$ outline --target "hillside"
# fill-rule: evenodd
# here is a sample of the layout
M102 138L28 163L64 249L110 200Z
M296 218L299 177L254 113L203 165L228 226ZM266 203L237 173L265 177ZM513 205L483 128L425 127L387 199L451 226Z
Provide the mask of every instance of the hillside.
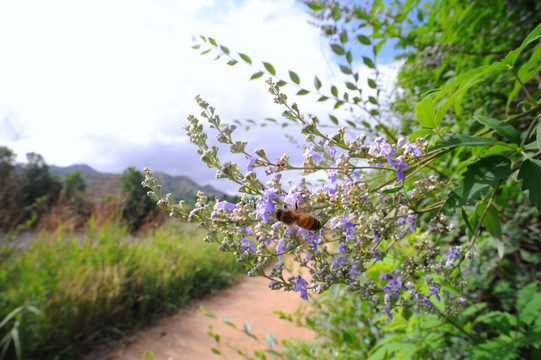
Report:
M72 172L78 170L82 173L88 184L88 192L91 197L98 198L102 198L108 195L114 195L116 191L121 174L105 173L97 171L85 164L78 164L65 167L51 165L50 170L53 175L57 175L62 180L68 171ZM173 176L163 173L158 172L153 174L162 185L165 193L172 193L175 200L184 200L188 203L193 203L197 192L201 191L222 197L226 194L208 185L204 186L198 184L187 176Z

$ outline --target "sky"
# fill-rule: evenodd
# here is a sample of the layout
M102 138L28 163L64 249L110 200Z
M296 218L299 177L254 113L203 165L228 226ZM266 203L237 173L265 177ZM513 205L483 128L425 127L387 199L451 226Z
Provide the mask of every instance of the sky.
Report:
M326 40L312 24L304 4L293 0L128 0L63 1L59 0L2 0L0 4L0 145L12 149L18 156L18 161L25 162L25 153L34 152L42 155L48 164L62 166L85 163L102 172L119 173L131 166L165 172L172 175L186 175L201 184L209 184L232 194L237 186L215 178L215 170L207 168L200 160L182 128L189 114L201 114L193 98L198 94L213 106L224 122L247 119L280 118L283 109L274 103L265 82L267 76L249 82L250 75L261 69L261 61L269 61L286 80L288 69L294 70L308 88L312 88L314 74L326 84L342 79ZM288 152L294 161L302 162L302 152L287 141L279 127L252 127L247 133L240 127L234 134L236 139L250 142L247 149L264 148L272 160ZM257 68L240 63L229 67L226 59L214 60L217 53L203 55L192 49L194 35L210 36L233 51L249 54ZM303 111L327 118L334 104L317 102L315 97L294 98ZM242 157L224 154L224 159L238 162L242 169L247 161ZM397 73L394 65L382 68L390 82ZM284 91L292 98L297 89L285 86ZM285 131L294 136L298 131L290 127ZM360 68L364 65L354 62Z

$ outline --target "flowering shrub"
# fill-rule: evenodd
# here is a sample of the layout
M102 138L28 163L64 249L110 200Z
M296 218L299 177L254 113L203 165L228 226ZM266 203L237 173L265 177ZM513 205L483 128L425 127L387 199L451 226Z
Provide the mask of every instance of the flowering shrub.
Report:
M272 290L296 291L302 299L307 299L309 293L320 294L339 283L375 307L383 309L390 320L407 309L418 309L456 325L451 319L468 300L464 293L464 265L475 258L476 242L484 230L494 238L501 259L505 252L499 215L505 207L504 194L514 190L519 179L531 202L541 211L541 160L540 92L531 95L524 83L536 80L535 73L539 70L541 25L537 25L515 49L502 58L455 74L437 89L426 93L409 108L403 109L407 94L387 110L376 97L362 98L351 52L346 48L354 30L331 32L331 50L346 61L346 65L338 65L343 74L352 77L344 86L358 95L340 94L332 84L330 94L321 93L322 83L317 76L314 81L315 91L304 88L297 73L288 71L293 85L300 87L297 96L316 93L320 101L334 99L336 109L347 103L363 111L377 126L373 128L360 118L357 125L349 122L332 135L324 132L321 118L305 116L296 103L290 101L282 88L287 82L276 78L275 68L267 62L251 78L256 79L267 73L272 76L267 82L275 103L283 107L283 116L297 123L305 136L303 164L291 164L288 153L277 159L269 159L264 149L246 152L247 143L235 139L236 125L222 121L214 108L197 95L196 100L202 110L201 119L190 115L184 128L205 165L216 169L216 176L237 183L241 199L236 204L199 194L195 208L189 212L169 195L165 196L148 168L143 185L151 189L149 194L172 217L199 224L208 232L205 241L220 243L220 250L232 252L247 269L249 275L266 277ZM375 58L385 39L373 45L372 41L383 37L409 39L400 32L413 31L406 20L413 10L398 2L384 12L382 2L376 6L345 13L350 18L354 14L372 26L373 36L354 35L361 44L373 47L373 58L363 56L362 61L377 79ZM465 126L462 114L466 92L486 78L505 80L516 90L509 91L507 105L521 102L498 119L472 112ZM284 223L276 214L279 209L315 217L323 226L316 231L295 222ZM401 136L399 130L385 123L383 113L393 111L404 116L403 126L414 113L415 124ZM239 157L239 163L220 162L219 148L206 142L211 130L218 141ZM195 49L207 44L210 49L230 58L229 66L238 63L228 48L207 37L201 37ZM322 186L312 185L306 178L315 172L328 178ZM296 181L284 183L281 174L294 171L298 176ZM299 263L301 272L285 270L290 260ZM332 4L318 5L313 2L310 9L335 9ZM253 66L252 59L240 53L240 59ZM378 88L375 78L368 78L368 86ZM337 125L341 122L332 114L330 120ZM515 125L519 119L527 120L526 125ZM520 99L518 89L529 95ZM265 177L255 171L264 168ZM359 130L362 123L366 131Z

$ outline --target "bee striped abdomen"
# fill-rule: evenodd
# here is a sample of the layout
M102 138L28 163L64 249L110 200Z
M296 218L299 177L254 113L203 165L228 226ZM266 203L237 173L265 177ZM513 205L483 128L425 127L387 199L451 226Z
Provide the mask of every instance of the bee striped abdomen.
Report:
M297 225L302 228L307 230L314 231L321 229L322 225L320 221L314 216L307 214L299 214L298 217L297 221Z

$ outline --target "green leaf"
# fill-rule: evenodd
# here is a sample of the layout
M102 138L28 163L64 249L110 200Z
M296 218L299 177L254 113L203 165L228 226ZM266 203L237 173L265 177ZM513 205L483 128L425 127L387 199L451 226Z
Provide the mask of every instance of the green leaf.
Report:
M211 350L214 354L221 355L221 352L216 348L212 347Z
M346 59L349 65L350 64L352 63L352 55L350 51L347 51L346 54Z
M320 89L322 85L320 80L319 80L317 76L315 76L314 81L314 85L317 91L318 90Z
M192 46L192 49L196 49L194 50L200 49L201 45L199 44L195 44L197 45Z
M331 120L334 124L338 125L339 122L337 118L334 116L330 114L329 115L329 116Z
M462 135L458 135L437 145L430 149L430 151L433 151L441 149L459 147L473 147L496 143L496 140L489 138L474 136Z
M231 66L238 64L237 63L239 62L235 60L231 60L226 63Z
M461 209L461 214L464 221L466 225L468 230L469 230L468 234L468 238L471 238L470 234L473 234L474 230L470 222L466 212L464 208Z
M516 144L520 144L520 135L516 129L511 125L507 123L494 119L483 116L474 116L474 119L492 129L496 130L496 132L504 138Z
M369 96L369 102L376 105L378 104L377 99L372 96Z
M527 46L532 42L540 38L541 36L541 22L526 38L523 42L520 47L516 49L509 52L503 61L503 63L513 68L518 57Z
M498 212L496 208L492 204L488 209L484 219L483 220L482 224L486 229L494 238L496 242L499 258L503 258L504 254L504 247L501 229L501 224Z
M540 121L537 126L537 146L540 151L541 149L541 121Z
M217 45L216 41L212 38L209 37L208 39L211 44L216 47Z
M332 86L331 88L331 92L334 97L338 97L338 91L336 87L337 86Z
M316 101L321 102L328 100L328 97L324 96L322 96Z
M331 48L335 54L339 55L343 55L345 52L345 51L341 45L337 44L331 44Z
M357 127L355 123L354 122L350 120L346 120L346 123L350 125L351 127L355 128Z
M435 128L435 106L430 96L427 96L420 102L416 104L416 112L418 121L423 127L431 129Z
M300 84L300 80L297 74L294 72L290 70L289 73L289 75L292 81L296 84Z
M402 186L400 186L398 187L392 188L383 190L381 193L384 194L388 194L397 192L402 189Z
M246 321L244 323L244 333L250 337L251 337L257 340L257 337L251 332L252 328L250 323Z
M432 133L433 130L431 129L419 129L412 133L411 138L411 140L415 140L416 138L424 136Z
M529 325L536 319L538 315L541 311L541 292L539 292L538 288L536 283L530 283L522 288L517 295L516 309L518 310L519 319L526 324Z
M377 88L377 84L376 84L375 80L371 79L366 80L368 81L368 84L370 88L375 89Z
M239 55L246 63L251 64L252 64L252 62L250 58L250 57L245 54L241 53L239 53Z
M375 67L375 66L373 62L370 58L363 56L363 63L368 67L372 69L376 68Z
M261 71L254 73L250 78L250 80L253 80L261 77L264 73Z
M346 87L350 90L355 90L358 88L355 86L356 85L350 82L346 82Z
M384 39L374 46L373 51L374 56L378 56L377 55L385 43L386 43L387 39Z
M541 188L540 184L541 174L541 161L536 159L526 159L522 164L519 171L518 175L518 179L522 181L522 190L524 191L529 190L528 198L531 203L537 203L537 211L541 213Z
M266 70L273 75L276 75L276 72L272 64L271 64L267 62L263 62L263 64Z
M508 159L502 156L494 156L490 157L482 158L480 160L468 166L466 171L463 175L463 179L458 182L457 188L453 190L441 208L441 212L447 216L453 215L458 208L473 202L483 195L487 194L490 188L496 187L499 182L507 177L510 171L510 163Z
M309 92L306 90L302 89L298 91L296 95L300 95L299 96L308 94Z
M286 81L280 80L275 84L279 87L282 87L286 85L288 83L284 82Z
M357 39L361 44L366 45L371 45L371 42L369 38L363 35L359 35L358 34Z
M226 46L220 45L220 48L224 53L229 54L230 54L230 52L228 48Z
M343 65L339 65L340 69L343 73L348 75L352 74L352 71L347 66Z

